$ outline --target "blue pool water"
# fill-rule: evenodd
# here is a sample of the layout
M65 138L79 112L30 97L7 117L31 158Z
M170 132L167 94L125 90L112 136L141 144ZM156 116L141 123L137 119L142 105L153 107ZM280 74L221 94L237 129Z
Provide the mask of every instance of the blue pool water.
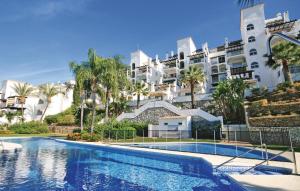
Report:
M105 147L81 145L73 143L62 143L54 140L42 138L32 138L28 139L11 139L6 141L12 142L21 143L23 147L22 151L3 153L0 154L0 190L20 190L24 191L28 190L32 191L39 190L90 190L113 191L125 190L128 191L156 190L163 191L183 191L187 190L216 191L228 191L232 190L236 191L245 190L234 181L225 175L213 171L211 164L204 160L196 158L138 151L123 150Z
M129 146L148 148L165 150L180 151L197 153L208 154L215 154L225 156L237 156L246 152L250 150L249 148L230 145L217 144L205 143L156 143L152 144L146 143L144 144L130 144ZM262 152L258 150L254 150L247 153L240 158L261 159L265 159L266 157L266 152ZM278 161L289 162L290 162L290 160L284 157L280 156L277 157L272 160ZM269 159L274 156L276 155L269 153L268 152L268 157Z

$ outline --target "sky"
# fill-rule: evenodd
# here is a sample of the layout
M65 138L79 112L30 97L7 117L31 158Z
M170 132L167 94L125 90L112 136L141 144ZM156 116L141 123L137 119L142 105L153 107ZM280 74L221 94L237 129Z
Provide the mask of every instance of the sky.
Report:
M163 59L166 53L176 49L176 40L191 36L198 47L207 41L210 48L223 44L225 36L230 40L240 39L240 9L235 0L25 0L0 0L0 81L8 79L23 81L34 84L53 82L63 82L74 78L67 65L71 61L81 62L87 59L87 52L89 48L94 48L98 55L106 57L123 54L125 63L129 64L130 54L138 48L142 50L148 55L154 58L156 53ZM289 11L291 19L300 19L300 11L296 9L300 7L300 0L264 0L266 19L275 16L277 12Z

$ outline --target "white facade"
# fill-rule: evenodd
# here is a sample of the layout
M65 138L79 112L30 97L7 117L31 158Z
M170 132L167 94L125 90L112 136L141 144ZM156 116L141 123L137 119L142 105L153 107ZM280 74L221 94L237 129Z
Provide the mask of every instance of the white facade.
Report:
M40 94L37 87L31 85L34 89L31 95L27 97L24 106L24 115L25 121L40 120L42 114L47 104L46 98ZM48 107L45 116L49 115L53 115L62 112L71 106L73 101L73 89L66 91L66 85L61 83L57 84L54 84L60 93L59 93L51 99L51 103ZM0 109L4 111L13 111L20 110L21 106L18 102L18 97L14 90L15 84L19 83L24 84L24 82L15 81L11 80L6 80L2 82L2 87L0 90L1 94L0 101ZM5 117L0 118L0 123L8 123ZM75 84L74 80L69 82L72 84ZM16 120L12 121L16 123Z
M187 69L192 65L196 65L202 69L206 76L206 81L195 88L196 97L201 97L201 95L211 93L219 82L231 78L242 78L253 87L262 86L274 89L278 83L284 82L284 79L281 68L274 70L265 65L267 59L265 56L267 53L267 41L271 34L278 32L294 37L298 35L300 31L300 21L290 19L288 12L278 13L275 18L265 19L264 4L259 4L254 6L241 10L240 30L242 39L234 41L229 41L226 37L223 44L215 48L210 49L207 42L197 49L195 44L191 37L178 40L176 54L172 51L166 55L165 59L159 59L157 55L154 60L140 50L131 54L131 74L129 77L133 82L142 81L147 84L151 91L150 96L141 99L150 99L154 97L161 97L165 100L174 100L178 98L190 95L190 88L180 82L180 76L182 71ZM292 77L296 80L300 80L300 66L291 67ZM144 69L143 77L138 77L142 74L138 71ZM133 96L133 100L137 99Z

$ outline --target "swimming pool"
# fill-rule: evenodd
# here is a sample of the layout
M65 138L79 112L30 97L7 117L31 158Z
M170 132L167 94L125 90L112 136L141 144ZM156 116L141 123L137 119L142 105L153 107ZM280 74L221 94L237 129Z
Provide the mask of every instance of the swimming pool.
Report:
M167 150L178 151L189 152L207 154L215 154L225 156L237 156L242 154L250 150L249 148L231 145L218 144L206 143L152 143L142 143L140 144L128 144L128 146L147 148L156 149ZM247 153L244 155L240 157L242 158L259 159L265 159L266 157L266 153L258 150L254 150ZM280 156L277 157L273 159L274 161L291 162L290 160L284 157ZM275 156L274 154L270 153L268 153L268 158Z
M62 143L54 140L43 138L31 138L29 139L11 139L6 141L22 144L23 148L21 151L4 153L0 154L0 190L93 190L110 191L119 190L133 191L152 190L167 191L178 190L182 191L187 190L197 190L206 191L210 190L219 191L232 190L237 191L244 190L240 185L227 176L213 171L212 165L203 159L191 157L171 155L159 153L126 150L101 146L94 146L82 145L75 143Z

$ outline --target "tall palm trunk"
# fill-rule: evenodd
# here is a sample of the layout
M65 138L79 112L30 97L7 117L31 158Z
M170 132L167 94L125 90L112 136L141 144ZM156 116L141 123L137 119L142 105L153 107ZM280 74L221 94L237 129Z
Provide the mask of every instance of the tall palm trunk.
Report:
M81 133L83 130L83 122L84 110L83 103L81 103L81 114L80 125Z
M192 109L196 108L195 107L194 98L194 83L192 82L190 82L191 90L191 97Z
M96 112L96 96L94 92L92 93L93 95L93 107L92 116L91 131L91 135L93 133L94 129L94 124Z
M49 104L49 102L47 102L47 104L42 115L40 119L41 122L43 122L43 119L48 108Z
M285 81L287 82L291 82L289 83L293 84L293 82L289 69L288 64L286 60L284 60L282 64L283 66L282 70L284 75Z
M105 121L109 120L108 119L109 107L109 88L107 88L106 91L105 100L106 98L105 107Z
M140 94L138 92L137 97L137 110L139 108L140 100Z
M25 104L21 103L21 111L22 119L21 120L23 124L24 121L24 105Z

